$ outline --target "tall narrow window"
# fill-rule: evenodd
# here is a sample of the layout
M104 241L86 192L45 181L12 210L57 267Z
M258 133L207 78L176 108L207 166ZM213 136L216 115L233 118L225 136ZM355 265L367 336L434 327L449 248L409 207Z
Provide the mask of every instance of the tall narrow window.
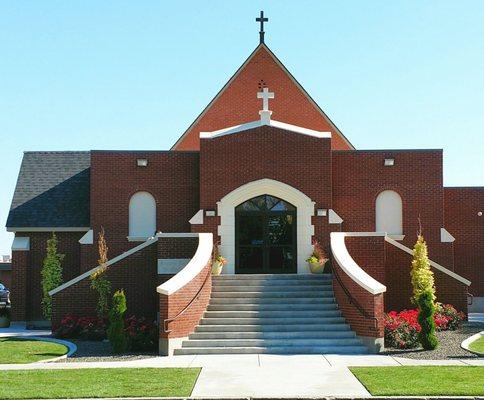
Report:
M400 196L397 192L390 190L384 190L377 196L375 205L376 219L376 232L386 232L390 235L403 235L402 214L402 200Z
M136 192L131 198L129 204L129 237L136 238L145 238L153 236L156 231L156 203L154 198L149 192Z

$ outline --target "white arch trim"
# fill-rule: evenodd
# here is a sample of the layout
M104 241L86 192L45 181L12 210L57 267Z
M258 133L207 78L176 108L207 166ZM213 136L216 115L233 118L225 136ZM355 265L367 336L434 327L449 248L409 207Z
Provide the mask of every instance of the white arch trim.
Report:
M156 233L156 202L154 197L149 192L143 191L139 191L131 196L129 204L129 234L128 239L134 241L143 241L152 236Z
M311 255L313 249L312 242L312 237L314 234L314 227L312 223L311 218L314 214L315 203L304 193L293 187L279 181L265 178L242 185L225 196L217 203L218 214L220 217L220 224L218 227L218 233L221 238L220 253L229 260L224 270L224 274L235 274L235 207L247 200L262 195L266 194L274 196L293 204L297 209L297 270L298 274L309 273L309 268L305 260Z

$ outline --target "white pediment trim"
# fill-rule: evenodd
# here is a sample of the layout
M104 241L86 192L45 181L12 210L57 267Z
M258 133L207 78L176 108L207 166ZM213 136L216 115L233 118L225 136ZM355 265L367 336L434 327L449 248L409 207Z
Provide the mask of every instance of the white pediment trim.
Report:
M331 133L313 130L290 124L274 120L257 120L251 122L226 128L210 132L200 132L200 139L210 139L228 135L234 134L252 129L263 126L270 126L292 132L318 138L331 138Z

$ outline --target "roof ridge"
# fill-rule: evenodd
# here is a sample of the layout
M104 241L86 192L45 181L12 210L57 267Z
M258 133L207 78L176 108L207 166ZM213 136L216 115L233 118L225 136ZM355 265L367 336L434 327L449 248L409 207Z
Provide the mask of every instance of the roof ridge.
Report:
M25 151L22 153L27 154L88 154L92 151L90 150L82 150L76 151L76 150L56 151L51 151L42 150L38 151Z

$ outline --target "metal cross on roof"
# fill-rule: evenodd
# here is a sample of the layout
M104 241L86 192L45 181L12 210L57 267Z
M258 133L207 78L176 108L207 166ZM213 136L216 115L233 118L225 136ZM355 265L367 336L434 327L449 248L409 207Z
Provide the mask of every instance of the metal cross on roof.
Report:
M256 22L260 22L260 33L259 31L260 39L260 44L264 43L264 34L265 36L264 27L264 22L268 22L268 18L265 18L264 16L264 12L262 11L260 11L260 17L256 18Z

